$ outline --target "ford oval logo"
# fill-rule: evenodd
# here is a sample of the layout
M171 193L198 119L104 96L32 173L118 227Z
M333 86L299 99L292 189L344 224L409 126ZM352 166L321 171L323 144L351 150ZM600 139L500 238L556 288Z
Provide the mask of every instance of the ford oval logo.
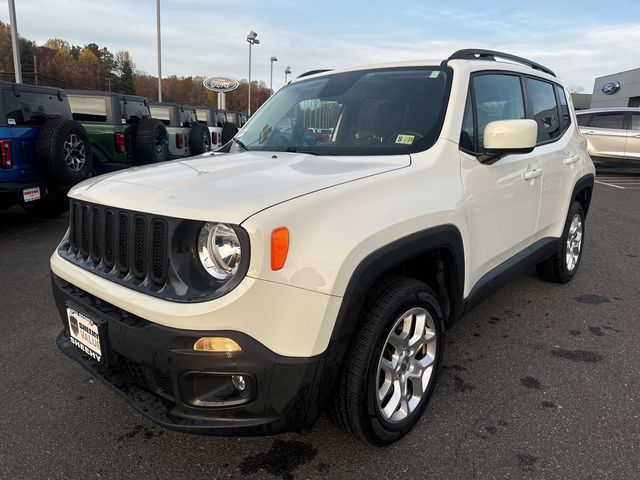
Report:
M611 95L617 92L620 88L620 83L617 81L611 81L613 82L609 82L602 86L602 92L607 95Z
M217 92L223 93L232 91L238 88L239 84L238 80L230 77L220 76L210 76L203 81L203 85L208 89Z

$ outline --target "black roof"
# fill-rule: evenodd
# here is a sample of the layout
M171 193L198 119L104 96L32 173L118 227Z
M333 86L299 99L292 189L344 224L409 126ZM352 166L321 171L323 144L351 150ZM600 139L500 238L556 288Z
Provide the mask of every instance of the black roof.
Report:
M37 86L35 85L22 83L22 84L11 82L0 81L0 89L4 89L16 87L26 89L33 91L39 91L44 93L48 93L53 95L57 95L59 93L66 94L65 90L61 88L45 86Z
M80 96L98 96L111 97L115 96L120 97L124 97L137 101L144 101L147 99L142 96L127 94L122 94L117 92L113 92L92 90L70 89L65 90L68 94Z
M159 106L172 107L176 107L188 109L193 109L197 107L194 107L190 106L176 102L149 102L149 106Z

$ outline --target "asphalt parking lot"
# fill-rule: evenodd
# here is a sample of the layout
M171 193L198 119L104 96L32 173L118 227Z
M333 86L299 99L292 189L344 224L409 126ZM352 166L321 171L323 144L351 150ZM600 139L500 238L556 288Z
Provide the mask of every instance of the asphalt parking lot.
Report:
M309 434L253 438L221 438L190 435L164 430L143 418L111 391L58 351L54 339L62 327L50 296L48 258L66 229L67 217L51 220L33 220L17 210L0 213L0 321L2 385L0 389L0 478L208 478L546 478L637 478L640 467L640 283L640 188L618 188L622 181L599 176L587 225L585 252L579 274L572 284L562 286L544 283L532 273L512 283L471 312L447 333L446 365L434 396L419 426L401 442L382 450L366 447L342 433L323 417Z

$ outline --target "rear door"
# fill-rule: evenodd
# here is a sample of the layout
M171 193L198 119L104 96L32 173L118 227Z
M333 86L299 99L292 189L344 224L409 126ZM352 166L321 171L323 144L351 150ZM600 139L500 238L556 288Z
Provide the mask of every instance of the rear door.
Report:
M614 157L623 158L625 155L625 149L627 136L627 132L624 126L624 113L620 112L602 112L592 114L587 124L581 128L581 132L587 137L589 144L589 154L596 157Z
M471 243L470 268L471 285L475 284L482 276L525 249L530 245L536 227L541 194L542 174L542 164L536 148L532 153L507 155L490 164L480 162L477 158L484 153L483 140L484 127L491 121L526 118L523 86L519 75L506 72L476 74L472 77L460 141L461 157L461 174L468 208Z
M629 160L633 160L638 162L638 166L640 166L640 113L631 112L628 124L626 147L625 145L625 157Z

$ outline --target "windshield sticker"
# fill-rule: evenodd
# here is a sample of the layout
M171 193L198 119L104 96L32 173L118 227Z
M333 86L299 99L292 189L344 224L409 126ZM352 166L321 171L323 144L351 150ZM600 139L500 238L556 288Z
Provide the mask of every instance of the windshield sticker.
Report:
M440 73L439 71L432 71L429 78L438 78L438 77Z
M399 134L396 139L395 143L397 144L410 145L412 144L415 138L415 136L413 135L409 135Z
M7 121L9 125L16 125L16 120L13 118L7 118Z

